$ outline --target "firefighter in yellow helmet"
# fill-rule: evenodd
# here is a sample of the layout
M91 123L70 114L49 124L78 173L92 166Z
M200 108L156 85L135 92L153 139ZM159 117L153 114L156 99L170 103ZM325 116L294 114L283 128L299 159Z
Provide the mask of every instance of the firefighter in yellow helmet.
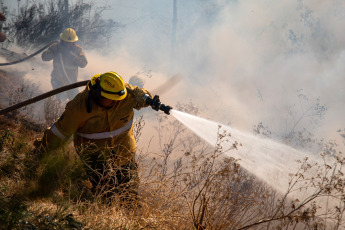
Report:
M136 144L133 132L133 119L134 113L133 109L140 109L147 106L145 97L152 96L147 90L124 82L120 75L115 72L107 72L102 74L98 74L92 77L85 90L80 93L71 101L67 103L65 110L58 120L49 128L44 133L43 138L35 142L36 149L39 149L38 153L52 150L63 144L70 136L74 134L74 145L77 152L85 164L85 169L93 186L93 192L103 191L103 195L107 198L116 194L128 201L136 200L138 184L137 165L135 160Z
M88 64L87 59L83 50L81 46L77 45L78 37L75 31L71 28L66 28L60 35L60 40L50 46L47 50L43 52L41 57L43 61L49 61L53 60L53 69L51 75L51 82L53 89L54 89L73 83L77 82L78 72L78 67L83 68ZM65 103L67 98L71 101L79 91L76 89L68 91L67 93L62 93L58 95L58 99Z

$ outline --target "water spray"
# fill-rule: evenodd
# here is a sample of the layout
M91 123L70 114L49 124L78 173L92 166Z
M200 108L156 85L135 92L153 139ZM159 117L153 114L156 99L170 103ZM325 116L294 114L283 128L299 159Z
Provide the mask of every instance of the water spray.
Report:
M322 162L317 155L295 149L278 141L267 138L262 138L216 122L186 113L172 109L171 114L185 126L207 142L212 146L216 146L218 142L219 134L230 134L227 139L220 142L224 156L233 157L240 160L239 162L241 166L262 180L282 194L283 194L287 191L289 184L289 174L298 172L299 166L296 161L307 157L309 158L308 162L312 165L317 162ZM231 151L226 151L233 149L232 147L234 143L238 143L237 148ZM299 195L305 195L300 192Z

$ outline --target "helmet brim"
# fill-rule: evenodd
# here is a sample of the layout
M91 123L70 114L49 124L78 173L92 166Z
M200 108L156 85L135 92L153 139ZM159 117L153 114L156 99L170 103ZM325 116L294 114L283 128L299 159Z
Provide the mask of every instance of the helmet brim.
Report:
M127 91L126 87L124 88L125 94L121 96L112 94L104 93L106 92L101 92L101 95L106 98L112 100L123 100L127 95ZM91 79L91 85L95 85L96 83L96 78L100 77L103 74L98 74L94 75Z
M66 42L72 42L70 43L75 42L79 41L78 40L78 38L76 35L75 38L72 40L67 40L63 38L63 33L61 33L60 36L61 39Z
M117 100L115 101L119 100L123 100L127 95L127 90L128 89L124 88L125 94L121 96L118 95L108 94L104 92L101 92L101 95L106 98L112 100Z
M97 74L95 75L91 78L91 85L95 85L96 83L96 78L97 78L101 75L103 74Z

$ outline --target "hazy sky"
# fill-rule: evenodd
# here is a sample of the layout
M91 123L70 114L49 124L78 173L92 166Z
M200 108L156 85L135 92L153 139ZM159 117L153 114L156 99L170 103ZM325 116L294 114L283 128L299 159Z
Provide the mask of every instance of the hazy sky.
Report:
M100 5L110 4L111 8L103 15L123 23L127 27L116 32L106 52L86 51L90 64L80 72L80 81L96 73L111 70L117 71L126 79L138 72L151 71L152 77L146 79L146 87L151 89L162 83L175 73L181 73L184 77L183 81L166 93L161 95L162 101L173 106L178 102L193 102L201 108L201 116L223 123L230 124L240 129L251 131L252 126L261 122L280 135L287 134L297 122L296 129L308 128L320 137L335 138L339 136L338 129L344 129L345 99L344 85L345 55L344 51L345 41L345 2L337 0L330 1L320 0L283 0L279 1L267 0L258 1L248 0L235 1L225 0L216 0L203 1L191 0L185 1L177 0L177 19L176 42L173 56L171 47L172 31L173 0L137 0L119 1L95 1ZM312 109L317 100L327 108L322 120L315 125L311 119L319 120ZM17 1L6 0L5 4L17 5Z

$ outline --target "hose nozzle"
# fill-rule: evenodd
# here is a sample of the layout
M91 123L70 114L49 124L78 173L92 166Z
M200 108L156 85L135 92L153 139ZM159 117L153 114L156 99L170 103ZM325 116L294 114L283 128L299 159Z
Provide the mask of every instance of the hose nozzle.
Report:
M169 115L172 108L171 106L167 105L161 103L158 95L155 95L154 98L152 98L147 94L146 93L143 97L146 104L151 106L152 108L153 109L157 111L162 110L164 113Z

